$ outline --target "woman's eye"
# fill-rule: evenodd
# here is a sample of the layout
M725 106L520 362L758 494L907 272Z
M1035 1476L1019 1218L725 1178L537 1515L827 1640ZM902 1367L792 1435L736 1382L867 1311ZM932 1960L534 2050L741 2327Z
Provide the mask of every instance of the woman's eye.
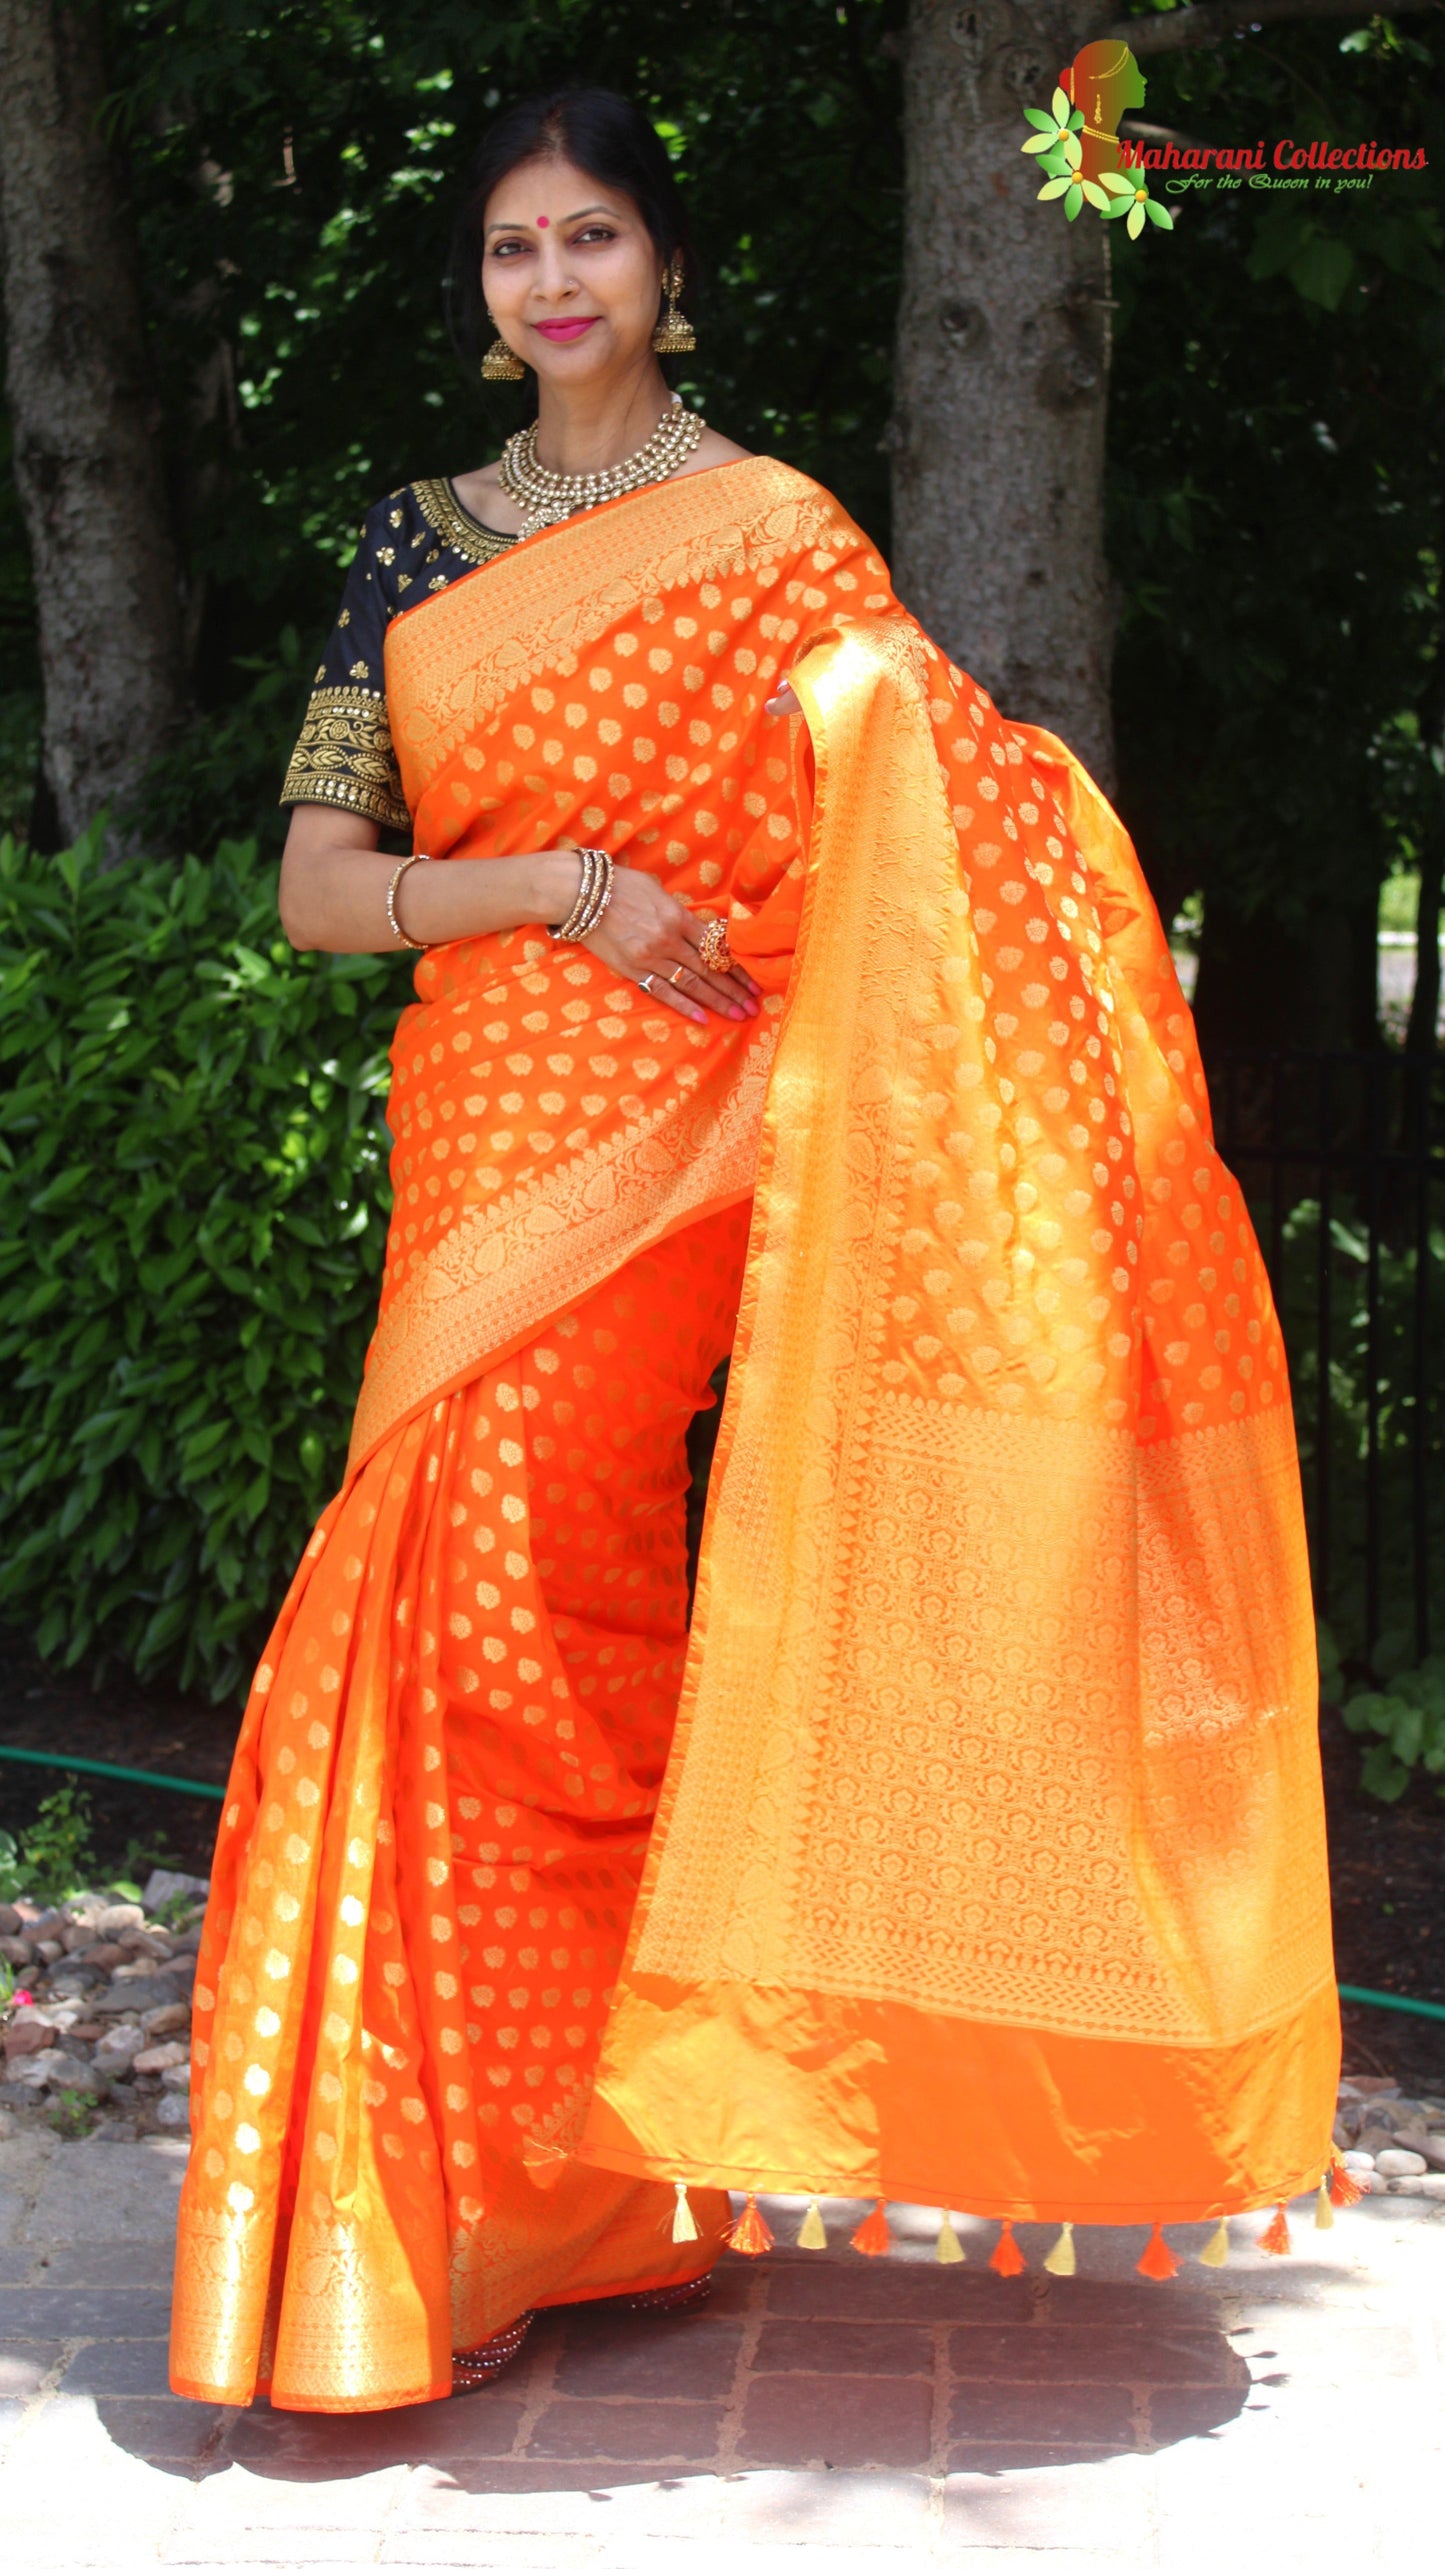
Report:
M605 242L616 237L614 230L610 227L603 225L594 225L586 228L583 233L574 237L579 241L601 240Z

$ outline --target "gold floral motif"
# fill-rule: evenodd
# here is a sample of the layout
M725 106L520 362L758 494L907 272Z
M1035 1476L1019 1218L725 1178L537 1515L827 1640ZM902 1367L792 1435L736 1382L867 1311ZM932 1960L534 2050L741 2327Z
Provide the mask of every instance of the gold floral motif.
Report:
M449 482L441 478L419 481L412 486L415 499L432 533L441 539L441 544L472 566L488 562L517 542L518 537L487 527L462 508Z
M395 529L400 529L403 523L403 513L401 509L393 509L388 514L388 522Z
M312 693L303 727L290 760L280 802L318 802L353 810L389 828L406 829L409 818L392 745L385 697L362 687L317 687Z
M354 681L363 682L369 679L370 675L369 664L363 659L359 659L351 665L350 675Z
M344 628L349 625L351 618L351 611L344 606L340 611L337 620L338 626Z

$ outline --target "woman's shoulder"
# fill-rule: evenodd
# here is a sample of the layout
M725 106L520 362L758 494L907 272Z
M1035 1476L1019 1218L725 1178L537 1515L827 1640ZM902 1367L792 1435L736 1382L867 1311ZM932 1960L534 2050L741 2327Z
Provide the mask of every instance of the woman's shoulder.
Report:
M489 525L467 505L456 482L444 476L419 477L387 493L368 510L360 529L361 549L394 613L449 584L460 572L487 561L516 538L504 520Z

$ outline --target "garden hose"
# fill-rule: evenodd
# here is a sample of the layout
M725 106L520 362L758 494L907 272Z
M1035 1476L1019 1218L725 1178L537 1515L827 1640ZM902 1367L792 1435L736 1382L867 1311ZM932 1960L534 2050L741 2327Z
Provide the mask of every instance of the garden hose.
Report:
M224 1799L225 1788L214 1784L171 1776L77 1756L63 1756L0 1745L0 1758L73 1772L81 1772L214 1799Z
M0 1745L0 1758L107 1777L214 1799L224 1799L225 1787L80 1757L66 1757ZM1339 1983L1339 1997L1344 2000L1445 2022L1445 2006Z

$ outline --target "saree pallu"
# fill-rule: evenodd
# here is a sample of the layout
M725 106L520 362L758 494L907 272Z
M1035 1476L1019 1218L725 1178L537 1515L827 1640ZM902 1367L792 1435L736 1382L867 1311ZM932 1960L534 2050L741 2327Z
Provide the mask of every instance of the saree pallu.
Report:
M1064 746L1001 715L897 605L880 560L829 495L786 467L753 458L622 499L522 543L391 627L386 694L418 845L456 860L591 840L728 920L730 944L768 994L756 1021L694 1024L526 929L428 954L393 1052L394 1222L345 1488L321 1522L255 1682L227 1800L198 1983L194 2146L182 2207L172 2378L195 2396L342 2409L439 2395L451 2355L526 2307L698 2273L718 2253L728 2188L903 2197L1016 2218L1183 2219L1280 2200L1328 2164L1338 2046L1314 1712L1313 1636L1285 1366L1266 1280L1238 1188L1215 1154L1191 1025L1132 847ZM681 1588L681 1432L738 1319L689 1637ZM788 674L806 721L769 722L762 701Z

